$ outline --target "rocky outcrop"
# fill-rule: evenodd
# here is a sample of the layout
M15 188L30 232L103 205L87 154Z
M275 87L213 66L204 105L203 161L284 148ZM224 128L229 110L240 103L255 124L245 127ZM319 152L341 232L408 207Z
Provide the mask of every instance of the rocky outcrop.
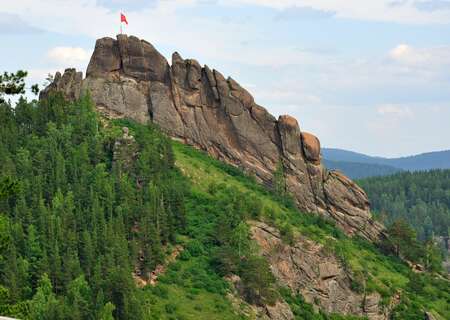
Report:
M81 88L83 80L83 76L82 72L78 72L72 68L68 69L67 68L62 76L60 72L58 72L54 75L53 82L48 85L45 89L40 92L39 99L44 99L48 97L49 93L56 91L62 93L63 97L69 101L78 99L81 94Z
M325 312L364 316L371 320L389 319L387 313L381 306L381 297L376 293L364 296L351 290L351 278L336 257L325 251L321 245L307 239L296 239L293 245L286 245L281 239L278 230L260 222L253 222L250 227L253 238L258 244L263 254L270 264L272 273L281 284L291 289L293 293L300 293L308 303L315 305Z
M220 72L201 65L194 59L184 59L177 53L173 54L171 67L161 54L149 43L132 36L118 35L117 39L103 38L98 40L84 79L72 69L67 69L63 76L56 75L54 82L42 93L43 98L52 90L61 91L67 99L76 99L84 92L89 91L100 112L112 117L127 117L143 123L150 121L155 123L170 136L208 152L212 156L255 175L259 181L267 185L272 185L274 172L279 163L283 164L287 188L294 197L299 208L307 212L317 212L333 219L348 235L359 234L370 240L377 240L382 232L382 226L372 220L366 194L350 180L338 173L327 171L321 163L320 142L313 134L302 132L297 121L289 116L281 116L278 120L256 103L250 93L231 78L225 78Z

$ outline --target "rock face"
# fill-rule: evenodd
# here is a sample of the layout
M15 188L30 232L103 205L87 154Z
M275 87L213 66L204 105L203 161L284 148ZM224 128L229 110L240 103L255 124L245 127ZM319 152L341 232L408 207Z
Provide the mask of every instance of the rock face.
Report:
M301 131L298 122L290 116L282 116L277 119L256 103L251 94L231 78L225 78L220 72L201 65L194 59L184 59L177 53L173 54L171 67L161 54L149 43L132 36L118 35L117 39L105 38L97 40L94 52L88 67L85 79L73 69L67 69L63 76L57 75L54 82L41 94L43 98L53 91L61 91L67 99L76 99L84 92L89 91L100 112L112 117L128 117L142 123L152 121L173 138L206 151L214 157L255 175L259 181L267 185L272 185L274 172L279 162L283 164L287 188L294 197L299 208L307 212L316 212L333 219L349 235L358 234L370 240L378 240L384 228L372 220L366 193L340 173L328 171L321 165L320 142L314 135Z
M281 284L288 287L295 293L301 293L307 302L315 305L325 312L364 316L371 320L381 320L388 319L388 312L380 306L381 298L379 294L372 294L365 296L351 290L351 281L350 277L337 259L333 255L326 253L322 246L310 240L304 239L299 239L292 245L287 245L283 243L277 230L261 222L256 222L251 224L251 232L254 239L258 244L263 254L267 259L271 267L272 273Z

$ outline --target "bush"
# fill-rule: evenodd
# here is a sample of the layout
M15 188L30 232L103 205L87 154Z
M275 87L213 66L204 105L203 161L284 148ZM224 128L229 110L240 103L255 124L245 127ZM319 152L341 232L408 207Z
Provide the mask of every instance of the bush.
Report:
M261 217L263 209L263 205L260 199L258 198L254 195L249 195L247 199L247 210L251 218L255 219L259 219Z
M181 260L186 261L190 259L191 258L191 254L190 251L186 250L184 250L180 253L179 258Z
M177 306L175 304L171 303L167 303L165 306L165 310L168 314L172 314L176 312L177 308Z
M282 225L280 229L281 238L283 242L289 245L293 245L295 241L293 229L291 225L287 223L286 223Z
M256 304L266 304L273 305L279 296L274 288L275 279L270 270L268 263L263 257L255 256L249 256L241 263L240 274L243 285L245 298L248 302Z
M168 290L165 286L161 285L158 285L152 288L152 290L153 294L160 298L167 299L168 297Z
M185 251L188 251L192 257L197 257L204 254L205 252L203 244L200 241L196 240L192 240L194 241L190 241L187 246Z

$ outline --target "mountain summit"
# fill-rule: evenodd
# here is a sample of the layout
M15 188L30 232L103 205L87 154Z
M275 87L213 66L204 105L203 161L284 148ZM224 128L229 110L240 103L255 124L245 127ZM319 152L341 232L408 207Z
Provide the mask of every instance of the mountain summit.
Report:
M384 227L372 219L368 199L364 191L341 173L327 170L322 164L319 139L310 133L302 132L296 119L286 115L275 118L264 108L256 104L252 95L232 78L225 78L220 72L201 65L194 59L184 59L177 53L172 54L172 65L149 43L136 37L121 34L116 38L102 38L97 41L84 80L81 72L68 68L63 75L57 73L53 82L41 94L42 99L55 91L62 92L67 100L77 99L85 92L89 92L99 111L110 118L130 118L141 123L152 122L156 124L171 137L208 152L211 156L238 167L255 176L257 180L267 185L273 185L275 172L282 167L288 192L293 195L299 209L309 212L316 212L332 219L349 235L358 234L370 240L378 240Z

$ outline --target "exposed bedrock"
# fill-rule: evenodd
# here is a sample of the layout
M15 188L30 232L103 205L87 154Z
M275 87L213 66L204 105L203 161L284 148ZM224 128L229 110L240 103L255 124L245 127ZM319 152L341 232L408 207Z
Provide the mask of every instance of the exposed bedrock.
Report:
M295 294L301 294L307 302L312 304L327 313L336 313L366 317L371 320L384 320L389 318L390 309L382 306L381 297L377 292L365 295L352 290L352 280L351 275L336 257L324 249L322 245L305 238L296 239L293 245L284 244L278 230L261 222L255 222L250 225L253 239L258 243L262 255L267 258L272 272L279 283L288 288Z

